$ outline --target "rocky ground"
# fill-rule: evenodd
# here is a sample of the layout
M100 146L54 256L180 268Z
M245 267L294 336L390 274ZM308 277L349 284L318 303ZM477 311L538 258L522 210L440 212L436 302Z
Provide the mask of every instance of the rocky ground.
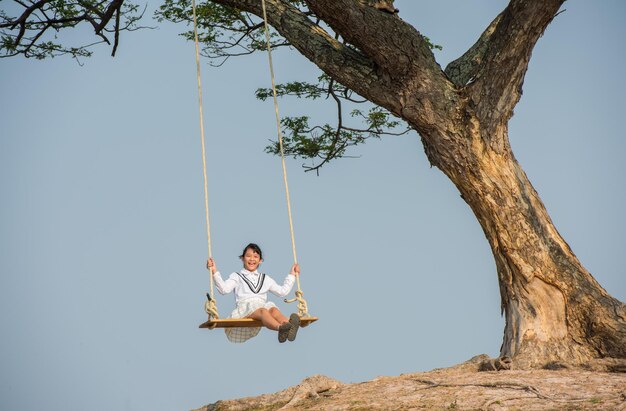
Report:
M557 370L539 370L527 371L515 370L478 372L478 365L487 356L479 356L463 364L449 368L392 377L380 377L368 382L348 384L320 375L307 378L298 385L276 393L233 400L223 400L200 408L195 411L274 410L525 410L609 410L626 411L626 372L609 372L562 368Z

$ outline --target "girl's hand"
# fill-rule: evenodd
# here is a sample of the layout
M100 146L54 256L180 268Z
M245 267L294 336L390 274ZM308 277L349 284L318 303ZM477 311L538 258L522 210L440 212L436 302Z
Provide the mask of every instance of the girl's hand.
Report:
M210 257L207 261L207 270L208 268L211 273L211 274L215 274L216 271L217 273L217 268L216 268L214 260L211 258Z
M300 272L300 269L299 264L294 264L291 269L291 270L290 274L295 276L299 276Z

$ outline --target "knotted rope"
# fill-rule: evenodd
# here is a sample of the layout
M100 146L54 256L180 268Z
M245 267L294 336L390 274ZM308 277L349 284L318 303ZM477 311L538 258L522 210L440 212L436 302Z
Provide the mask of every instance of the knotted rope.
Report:
M297 301L298 301L298 315L301 317L309 317L307 301L303 298L304 293L298 288L298 289L295 293L296 297L291 299L285 299L284 301L287 303L291 303Z

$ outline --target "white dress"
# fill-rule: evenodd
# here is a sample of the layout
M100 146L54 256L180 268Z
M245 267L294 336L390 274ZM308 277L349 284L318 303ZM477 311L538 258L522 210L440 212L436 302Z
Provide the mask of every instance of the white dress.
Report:
M225 282L218 271L214 274L214 278L217 289L222 294L226 294L234 291L236 306L231 314L230 318L245 318L258 309L263 308L269 309L276 306L273 302L267 301L267 293L271 292L276 295L282 297L286 296L291 290L295 281L295 276L288 274L281 286L268 275L243 269L241 271L232 273ZM238 327L234 328L226 328L225 332L229 341L241 343L257 335L260 331L260 327L251 327L247 328Z

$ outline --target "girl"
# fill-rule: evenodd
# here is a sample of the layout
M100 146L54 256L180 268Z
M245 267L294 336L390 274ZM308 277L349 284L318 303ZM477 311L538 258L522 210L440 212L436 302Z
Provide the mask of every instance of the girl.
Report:
M300 319L298 315L293 313L288 320L280 311L274 303L266 301L268 291L278 296L284 297L290 292L295 281L295 277L299 275L300 269L298 264L293 265L290 273L285 279L282 285L278 285L274 280L265 274L261 274L257 270L262 261L262 251L258 245L251 243L245 247L240 259L244 262L242 271L232 273L225 282L222 278L212 258L208 260L207 267L213 275L217 289L222 295L235 291L236 308L231 314L231 318L250 318L258 320L266 327L272 330L278 331L278 339L281 344L287 340L294 341L300 325ZM261 327L252 328L228 328L224 330L230 342L243 342L257 335Z

